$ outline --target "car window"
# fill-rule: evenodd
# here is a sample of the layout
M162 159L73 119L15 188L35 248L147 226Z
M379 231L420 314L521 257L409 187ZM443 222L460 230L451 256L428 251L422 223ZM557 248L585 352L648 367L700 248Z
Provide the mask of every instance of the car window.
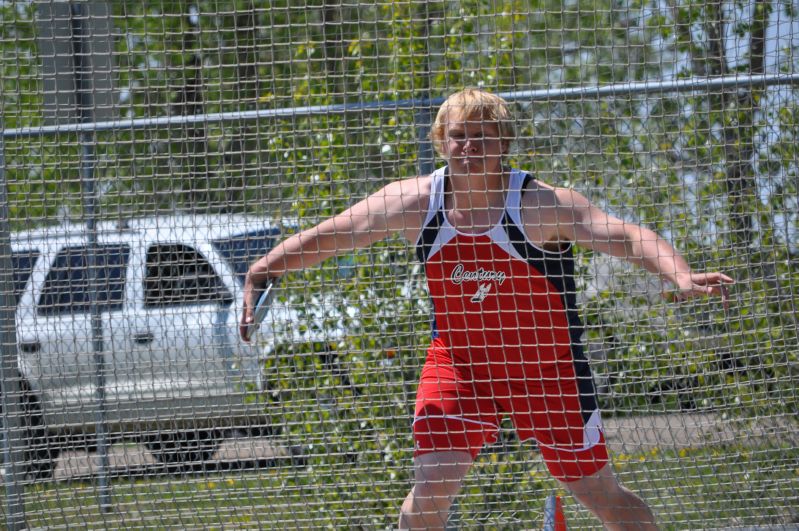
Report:
M212 244L224 257L233 269L239 283L243 285L249 266L256 260L268 253L274 245L279 232L276 228L271 230L255 231L237 235L227 238L214 240Z
M149 247L147 254L146 274L144 281L144 307L161 307L179 305L215 302L223 304L231 304L233 298L209 262L197 251L190 246L179 244L159 244Z
M125 279L130 250L126 244L113 244L94 247L82 246L65 248L58 253L47 275L36 311L41 315L51 315L84 313L90 311L92 293L96 293L96 303L101 311L111 311L121 309L124 301ZM94 261L95 278L92 283L89 267L91 257Z
M19 303L20 298L25 289L32 272L34 266L40 255L39 250L25 250L13 252L11 256L11 261L13 272L13 276L12 280L15 299L15 303Z

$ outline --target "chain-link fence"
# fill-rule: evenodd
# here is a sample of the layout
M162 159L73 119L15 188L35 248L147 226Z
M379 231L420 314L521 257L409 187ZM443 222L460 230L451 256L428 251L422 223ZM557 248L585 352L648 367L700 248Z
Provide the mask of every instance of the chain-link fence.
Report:
M797 119L795 39L799 22L790 3L573 1L343 3L321 0L302 2L0 2L1 172L2 365L5 519L8 528L392 528L412 482L414 398L430 335L432 303L412 248L399 235L285 277L261 335L250 345L239 340L238 327L246 269L285 237L309 228L398 179L427 174L445 163L435 157L428 133L438 107L450 93L472 85L502 95L513 109L517 133L507 161L544 182L577 190L616 218L650 227L681 250L696 271L722 271L736 279L727 309L715 297L669 303L657 276L582 246L575 249L575 294L613 468L621 482L646 499L664 528L795 527L799 463L797 407ZM544 523L544 498L565 488L552 478L535 443L523 441L505 418L496 440L476 458L451 511L450 528L536 528ZM575 529L600 525L576 501L564 496L566 522Z

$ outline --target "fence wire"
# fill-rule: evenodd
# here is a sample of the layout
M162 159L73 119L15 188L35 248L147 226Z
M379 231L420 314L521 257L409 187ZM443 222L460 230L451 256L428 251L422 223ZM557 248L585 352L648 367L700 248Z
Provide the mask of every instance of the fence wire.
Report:
M610 462L620 482L644 498L664 529L796 527L799 459L797 302L799 218L796 38L799 20L790 3L583 1L434 2L236 1L40 2L0 0L0 171L2 175L3 363L4 518L8 528L393 528L414 478L414 403L430 337L433 306L415 250L398 235L285 276L262 332L251 345L239 340L238 325L247 268L284 238L314 226L390 183L444 166L428 139L432 120L445 97L468 86L503 95L513 111L516 133L507 162L554 186L572 188L618 219L651 228L679 249L696 271L722 271L735 279L726 309L716 297L674 302L661 295L667 284L623 259L576 247L574 296L585 331L581 337L602 415ZM450 515L450 528L535 528L543 525L545 498L560 493L569 528L595 528L600 524L550 475L541 450L503 419L495 443L485 447L466 475Z

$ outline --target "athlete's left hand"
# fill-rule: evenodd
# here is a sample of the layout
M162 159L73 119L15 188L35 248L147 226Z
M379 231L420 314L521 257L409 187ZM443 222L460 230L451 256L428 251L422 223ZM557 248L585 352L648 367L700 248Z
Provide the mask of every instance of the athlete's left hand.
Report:
M714 272L710 273L690 273L678 275L676 279L676 284L677 290L663 295L674 301L686 300L695 297L706 296L720 296L722 304L725 310L729 308L729 290L728 286L735 283L734 279L719 272Z

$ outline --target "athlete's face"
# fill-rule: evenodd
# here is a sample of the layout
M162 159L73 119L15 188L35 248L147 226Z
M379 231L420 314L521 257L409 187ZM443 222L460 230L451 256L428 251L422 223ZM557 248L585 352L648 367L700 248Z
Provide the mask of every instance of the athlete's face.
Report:
M445 132L445 153L452 172L460 174L476 174L497 173L501 170L502 156L506 150L506 141L501 140L498 123L491 121L484 121L477 117L469 119L456 118L447 122Z

